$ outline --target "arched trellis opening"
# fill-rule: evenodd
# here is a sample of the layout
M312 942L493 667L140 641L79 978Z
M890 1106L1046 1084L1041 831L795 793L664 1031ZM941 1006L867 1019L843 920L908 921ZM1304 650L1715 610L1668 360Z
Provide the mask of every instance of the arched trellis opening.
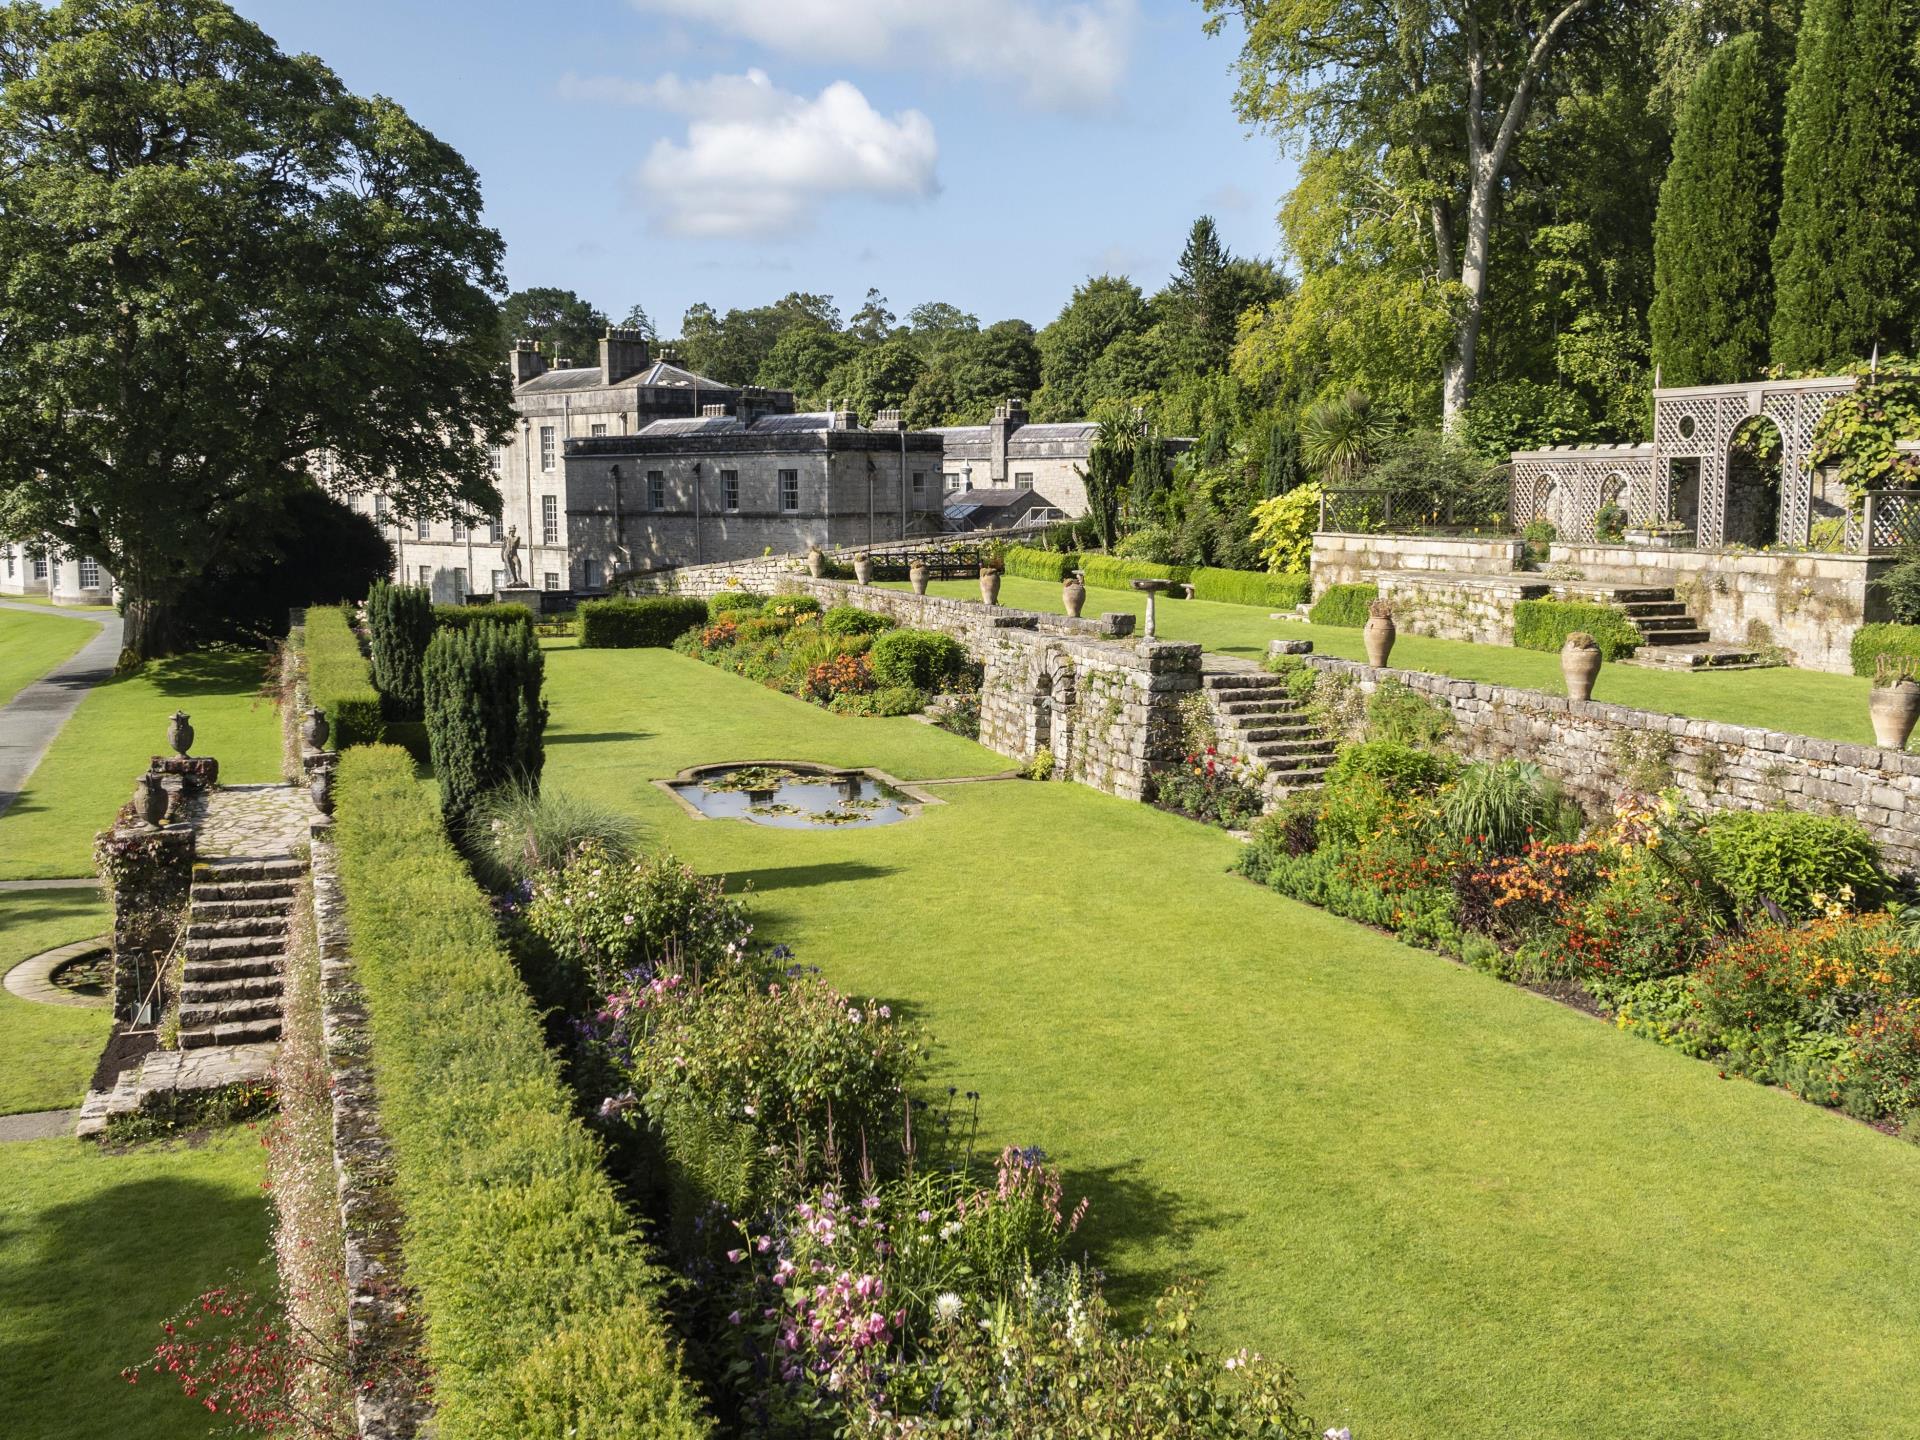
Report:
M1777 422L1764 415L1750 415L1736 426L1728 444L1726 460L1727 491L1724 540L1728 544L1759 548L1773 542L1780 532L1783 462L1783 437Z

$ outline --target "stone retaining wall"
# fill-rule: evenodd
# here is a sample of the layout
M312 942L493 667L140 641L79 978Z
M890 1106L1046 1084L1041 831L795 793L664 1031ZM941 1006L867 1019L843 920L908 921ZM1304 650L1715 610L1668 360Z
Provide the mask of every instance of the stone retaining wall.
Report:
M1323 532L1313 535L1310 565L1315 596L1333 584L1371 583L1374 571L1433 572L1448 575L1507 575L1514 571L1524 557L1524 543L1516 539L1488 539Z
M1404 670L1380 669L1329 657L1307 656L1305 662L1320 670L1352 676L1368 693L1390 677L1445 705L1456 723L1455 748L1471 759L1517 758L1532 761L1557 778L1595 814L1602 814L1625 792L1674 786L1698 807L1710 811L1790 808L1857 819L1882 847L1889 865L1904 874L1920 873L1920 755L1683 717Z
M1381 597L1391 603L1397 628L1412 635L1510 646L1514 639L1514 604L1520 600L1546 598L1551 587L1534 576L1484 576L1381 572L1367 577L1379 586Z
M809 576L805 552L764 556L641 572L622 578L623 587L635 593L678 593L703 596L729 589L745 589L767 593L787 578ZM1033 538L1031 531L989 530L881 542L866 546L824 550L829 560L850 565L858 554L881 555L975 545L998 538L1012 543Z

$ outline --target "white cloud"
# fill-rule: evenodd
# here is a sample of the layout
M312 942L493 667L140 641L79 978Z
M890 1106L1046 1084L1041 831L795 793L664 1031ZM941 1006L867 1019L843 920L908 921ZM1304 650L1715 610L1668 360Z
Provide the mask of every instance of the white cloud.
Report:
M863 195L909 201L935 194L938 148L932 122L916 109L883 116L850 81L835 81L811 99L778 89L764 71L755 70L691 81L669 74L651 82L567 75L559 85L563 98L647 106L688 116L686 141L656 140L637 174L640 184L654 204L660 225L676 233L700 236L744 236L776 233L810 221L818 206L838 196Z
M631 0L637 9L714 27L792 57L851 65L902 65L977 75L1012 89L1037 108L1070 110L1100 107L1112 101L1127 73L1138 0L1075 0L1061 5L1042 0L780 0Z

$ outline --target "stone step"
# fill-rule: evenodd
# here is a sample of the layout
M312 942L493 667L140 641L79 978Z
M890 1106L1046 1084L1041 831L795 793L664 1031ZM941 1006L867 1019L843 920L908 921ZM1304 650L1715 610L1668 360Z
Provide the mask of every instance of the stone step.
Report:
M1284 740L1316 740L1321 738L1317 727L1309 723L1304 722L1296 724L1261 725L1237 728L1237 737L1248 743L1255 743Z
M1272 794L1322 786L1331 767L1300 767L1292 769L1278 770L1270 773L1264 785L1265 792Z
M1701 642L1643 647L1628 663L1647 668L1682 670L1761 668L1768 663L1759 653L1743 647L1712 642L1703 638Z
M1203 673L1202 686L1211 691L1237 691L1281 688L1283 683L1280 677L1256 671L1217 671Z
M291 897L241 900L193 900L191 919L195 922L255 918L277 918L283 921L289 913Z
M205 939L189 938L185 943L188 960L204 960L242 958L265 955L277 957L285 947L285 935L266 934Z
M1685 605L1676 600L1672 601L1630 603L1621 607L1629 617L1637 622L1644 619L1668 617L1688 617L1690 613Z
M183 1026L178 1034L181 1049L195 1049L213 1046L232 1046L262 1043L279 1039L282 1024L277 1017L269 1020L259 1020L191 1029Z
M211 919L195 916L190 919L188 930L188 940L211 940L224 938L267 937L283 938L287 930L287 919L282 915Z
M183 969L182 987L200 983L214 983L265 976L277 976L281 973L282 955L275 953L250 956L197 960L189 958Z
M1680 614L1668 616L1631 617L1636 627L1644 634L1649 634L1679 630L1693 630L1701 628L1693 617L1682 610Z
M229 1025L273 1021L278 1024L282 1008L281 997L277 995L214 1003L189 1004L183 997L179 1015L182 1032L189 1030L203 1031Z
M1643 634L1644 647L1696 646L1710 643L1710 636L1707 630L1697 628L1660 630Z
M1673 602L1676 598L1674 590L1670 587L1613 587L1600 590L1614 603L1622 606L1645 603Z
M279 900L286 901L293 899L294 883L289 880L240 880L229 882L196 882L190 891L194 905L209 902Z
M1271 771L1281 769L1296 769L1309 766L1318 761L1329 760L1333 757L1333 747L1323 742L1312 746L1293 746L1282 743L1258 745L1250 748L1254 757Z
M1299 713L1303 708L1300 703L1283 694L1274 694L1253 698L1216 701L1219 712L1230 718L1252 715L1261 715L1278 712Z
M282 978L275 974L236 977L228 979L210 980L195 977L182 981L181 1005L214 1005L237 1001L264 999L279 999L283 990Z
M283 857L242 857L206 860L195 865L193 878L196 883L225 883L266 880L296 881L306 873L306 863L296 858Z

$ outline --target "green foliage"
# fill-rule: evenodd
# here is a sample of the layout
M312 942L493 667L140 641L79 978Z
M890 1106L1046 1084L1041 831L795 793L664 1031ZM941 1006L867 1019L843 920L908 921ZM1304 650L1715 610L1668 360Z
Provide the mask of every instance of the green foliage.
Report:
M625 857L639 833L639 825L629 815L574 792L513 782L485 794L476 805L465 837L465 849L482 881L495 891L532 881L544 873L559 869L590 841L604 854L616 860Z
M1874 676L1881 655L1920 661L1920 625L1884 624L1867 624L1857 629L1849 647L1854 675L1870 678Z
M1389 740L1374 740L1342 746L1326 777L1319 820L1320 840L1336 849L1357 847L1373 839L1386 823L1409 799L1427 795L1452 779L1459 766L1450 756Z
M1779 106L1760 36L1751 33L1735 36L1712 52L1682 104L1654 231L1655 299L1650 315L1653 355L1668 386L1732 383L1753 378L1764 370L1773 294L1769 249L1779 208Z
M883 615L848 605L839 605L824 612L821 624L824 632L830 636L843 637L875 635L892 628L893 622Z
M926 694L912 686L889 686L866 693L844 692L834 696L827 707L839 714L870 717L895 717L916 714L926 706Z
M1854 905L1869 909L1891 894L1877 845L1855 821L1794 811L1730 812L1712 818L1705 829L1714 876L1744 909L1752 910L1768 899L1796 918L1810 916L1820 908L1812 898L1817 895L1837 901L1849 890Z
M597 343L610 323L608 316L573 291L555 287L534 287L512 292L500 306L497 348L503 353L519 340L532 340L550 366L565 357L577 364L589 364L597 354Z
M1560 788L1531 763L1505 760L1469 765L1458 776L1442 800L1442 821L1447 837L1463 847L1470 846L1493 856L1518 855L1532 842L1549 843L1571 840L1578 833L1580 811L1569 803Z
M1876 344L1884 351L1910 346L1920 314L1920 249L1912 217L1920 211L1920 75L1913 58L1920 36L1920 11L1908 0L1807 0L1785 106L1785 145L1780 216L1771 246L1776 295L1771 330L1771 360L1790 371L1825 373L1844 362L1865 360Z
M1879 585L1897 624L1912 627L1920 627L1920 555L1897 564L1881 578Z
M1319 522L1322 491L1316 483L1307 483L1254 505L1252 538L1261 556L1271 571L1301 573L1309 568L1313 535Z
M1607 661L1631 656L1642 641L1639 632L1622 610L1606 605L1548 600L1522 600L1514 604L1514 645L1519 648L1546 651L1560 651L1570 633L1585 632L1593 637Z
M1816 425L1810 457L1814 464L1832 467L1857 498L1868 490L1920 485L1920 456L1900 448L1899 442L1920 439L1920 366L1900 355L1883 356L1876 370L1864 363L1840 367L1862 379L1856 389L1829 402Z
M1365 470L1364 485L1392 497L1396 523L1415 519L1436 525L1444 522L1450 510L1460 524L1480 524L1505 513L1509 495L1505 470L1485 460L1463 440L1441 431L1415 430L1393 437L1378 444L1378 460Z
M766 603L766 597L751 592L730 590L708 597L707 607L712 616L730 615L739 618L759 613Z
M1389 679L1378 685L1366 702L1366 731L1368 739L1391 742L1414 747L1430 749L1444 741L1453 733L1454 725L1449 711L1439 702L1428 698L1401 681Z
M541 697L545 656L529 629L489 625L465 630L440 630L429 644L423 668L424 710L433 768L439 783L442 805L452 834L462 834L469 826L482 796L507 784L521 784L537 789L543 762L547 708Z
M532 630L534 622L533 611L521 604L480 603L476 604L434 606L432 611L433 623L436 628L468 629L478 625L493 625Z
M695 598L676 596L658 596L634 599L611 598L584 602L579 608L580 643L583 648L669 647L677 637L708 621L709 603Z
M1310 623L1349 628L1363 627L1368 620L1370 607L1379 597L1378 585L1367 584L1336 584L1328 586L1314 603L1309 613Z
M305 633L309 693L312 704L326 714L330 723L328 746L336 750L379 741L384 733L381 698L372 683L371 668L360 650L359 640L351 626L351 612L343 607L315 607L308 610Z
M1047 581L1063 581L1073 570L1081 568L1081 558L1077 553L1046 551L1017 545L1008 547L1005 560L1007 574L1024 578Z
M1303 570L1292 573L1267 573L1199 566L1187 572L1196 600L1247 605L1276 610L1292 610L1307 600L1311 593L1311 576Z
M1365 469L1392 434L1387 418L1376 410L1369 395L1357 387L1350 387L1338 395L1311 404L1302 414L1299 429L1302 462L1330 486L1349 484Z
M338 784L337 843L357 979L365 991L383 1126L391 1142L397 1196L405 1208L404 1249L408 1280L420 1293L439 1433L450 1440L509 1435L560 1437L587 1416L619 1417L594 1432L689 1439L710 1433L659 1306L663 1279L603 1171L601 1147L573 1115L574 1100L544 1042L541 1020L496 936L493 913L452 848L403 751L379 747L344 756Z
M1462 439L1481 457L1496 464L1504 464L1514 452L1582 442L1591 439L1593 422L1587 405L1568 387L1519 378L1479 386L1462 419Z
M374 680L390 718L402 720L419 719L422 713L421 665L434 628L434 610L429 591L420 587L392 585L383 580L371 587L367 603L367 622Z
M1124 277L1103 275L1092 277L1078 287L1055 320L1040 331L1037 340L1040 363L1041 390L1033 398L1033 418L1038 421L1081 419L1090 414L1095 397L1092 374L1098 361L1114 342L1143 335L1152 320L1140 288Z
M881 686L906 687L924 691L937 691L966 667L966 652L956 639L941 632L901 628L881 633L868 653L874 677Z

